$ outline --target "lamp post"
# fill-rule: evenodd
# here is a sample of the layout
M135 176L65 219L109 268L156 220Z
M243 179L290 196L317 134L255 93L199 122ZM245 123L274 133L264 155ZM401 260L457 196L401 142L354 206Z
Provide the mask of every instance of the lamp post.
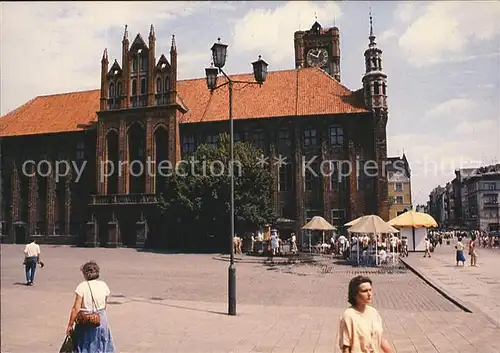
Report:
M230 197L230 255L230 263L228 271L228 315L236 315L236 270L234 262L234 234L235 230L234 219L234 172L233 168L234 162L234 138L233 115L233 85L237 83L250 84L257 84L262 85L266 78L268 64L259 56L258 60L252 63L255 81L250 82L233 80L221 69L225 66L228 45L221 43L218 37L218 42L213 44L211 49L213 64L211 68L205 68L207 85L212 94L214 90L227 85L229 93L229 110L230 132L230 160L231 170L230 182L231 186ZM218 73L222 73L227 81L217 86Z

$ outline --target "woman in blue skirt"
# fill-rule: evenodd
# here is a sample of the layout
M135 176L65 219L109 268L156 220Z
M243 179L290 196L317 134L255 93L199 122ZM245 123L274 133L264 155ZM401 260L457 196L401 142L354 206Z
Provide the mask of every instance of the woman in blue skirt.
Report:
M99 266L93 260L83 265L81 268L85 280L78 285L75 290L76 296L71 312L66 332L69 336L71 334L75 343L75 350L79 353L114 353L115 349L110 328L108 324L106 309L107 299L110 293L108 286L104 281L98 280L99 276ZM100 319L98 324L82 323L82 317L86 314L98 314Z
M464 248L464 246L462 242L461 243L462 239L459 236L458 241L455 247L456 251L456 265L459 266L459 262L462 262L462 266L465 266L465 263L466 259L463 252Z

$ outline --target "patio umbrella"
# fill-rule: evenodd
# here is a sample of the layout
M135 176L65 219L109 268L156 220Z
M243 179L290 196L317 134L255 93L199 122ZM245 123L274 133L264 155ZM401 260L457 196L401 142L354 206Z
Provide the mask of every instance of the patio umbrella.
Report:
M433 217L426 213L418 212L410 210L394 218L387 223L393 226L401 228L412 228L413 248L414 252L416 247L415 240L416 242L415 228L419 228L438 227L438 224Z
M360 220L354 225L348 229L348 233L366 233L375 235L376 247L377 265L378 263L378 234L387 233L398 233L399 231L395 228L386 223L383 219L376 215L370 215L364 217ZM359 262L359 241L358 243L358 264Z
M399 231L384 221L383 219L376 215L370 215L364 217L349 229L348 232L353 233L370 233L374 234L387 233L398 233Z
M360 217L359 217L343 225L347 227L354 226L356 224L365 217L367 216L362 216Z
M426 213L418 212L410 210L394 218L388 222L389 225L397 227L409 227L420 228L427 227L425 228L432 227L437 227L438 225L433 217Z
M324 240L325 235L324 232L327 231L333 230L337 229L323 218L324 217L318 216L314 216L311 220L302 227L302 229L311 230L316 230L323 231L323 243L325 243L325 238Z

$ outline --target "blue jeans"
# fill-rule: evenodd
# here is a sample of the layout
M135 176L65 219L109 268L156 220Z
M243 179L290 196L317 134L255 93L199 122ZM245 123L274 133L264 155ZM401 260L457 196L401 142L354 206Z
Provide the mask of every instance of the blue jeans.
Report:
M34 280L35 273L38 260L38 258L36 257L27 257L25 263L26 281L29 282L33 282Z

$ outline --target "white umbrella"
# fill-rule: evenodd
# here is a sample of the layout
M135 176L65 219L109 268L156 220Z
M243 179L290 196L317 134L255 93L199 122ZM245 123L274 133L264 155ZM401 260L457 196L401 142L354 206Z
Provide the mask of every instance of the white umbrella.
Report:
M327 231L333 230L337 229L323 218L324 217L318 216L314 216L311 220L302 227L302 229L311 230L318 230L323 231L323 243L325 243L325 236L324 232ZM309 243L310 241L310 235L309 237Z
M360 220L347 231L350 233L367 233L375 235L376 247L376 253L377 265L378 263L378 234L387 233L398 233L399 231L395 228L386 223L383 219L376 215L370 215L364 217ZM359 242L358 247L359 249ZM358 261L359 263L359 256Z

